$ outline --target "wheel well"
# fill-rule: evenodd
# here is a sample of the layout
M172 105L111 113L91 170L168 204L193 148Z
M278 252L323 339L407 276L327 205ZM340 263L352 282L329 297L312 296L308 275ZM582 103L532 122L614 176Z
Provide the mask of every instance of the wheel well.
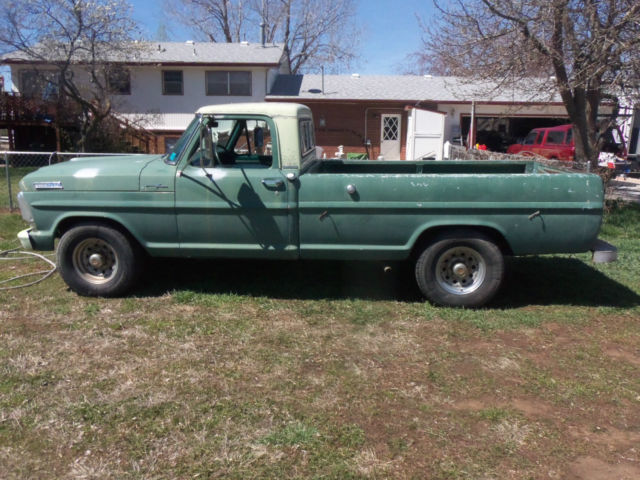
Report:
M412 249L411 258L417 258L422 252L433 240L436 236L444 232L456 231L475 232L480 233L490 238L498 247L504 255L512 255L513 251L503 235L497 230L493 228L484 226L454 225L444 225L430 228L424 231L417 239Z
M115 229L127 237L130 241L135 242L136 245L142 248L141 244L138 241L129 231L128 229L118 222L114 220L101 217L70 217L62 220L58 225L56 229L56 238L59 238L70 229L80 225L103 225Z

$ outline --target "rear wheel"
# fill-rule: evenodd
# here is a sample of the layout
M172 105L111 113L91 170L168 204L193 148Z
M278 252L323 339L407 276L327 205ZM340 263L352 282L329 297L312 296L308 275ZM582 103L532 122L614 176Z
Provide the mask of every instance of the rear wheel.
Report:
M58 246L58 267L62 277L69 287L80 295L108 297L122 295L132 288L140 272L140 251L136 244L119 231L107 225L95 224L84 224L73 227L63 234Z
M423 251L416 262L415 271L417 283L424 296L433 303L445 306L477 307L485 304L498 292L504 276L504 258L498 246L488 237L480 233L469 230L456 230L438 235Z

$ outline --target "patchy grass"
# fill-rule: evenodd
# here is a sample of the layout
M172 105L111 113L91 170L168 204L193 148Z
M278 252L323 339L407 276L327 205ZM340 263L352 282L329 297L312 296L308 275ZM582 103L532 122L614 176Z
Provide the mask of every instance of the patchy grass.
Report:
M21 246L16 236L18 232L28 226L18 214L4 214L0 213L0 252Z
M10 167L8 170L11 189L11 196L14 209L18 209L16 196L19 191L18 184L22 177L31 172L36 170L38 168L32 167ZM0 165L0 209L8 209L10 205L9 198L9 185L7 181L7 170L3 162Z
M640 291L640 209L614 205L607 215L602 235L620 248L620 262L594 267L585 255L522 258L510 260L510 277L494 304L479 310L437 308L421 301L408 272L399 267L386 275L380 265L330 262L278 263L239 261L202 262L156 261L134 296L118 299L86 299L69 292L58 276L28 289L0 292L0 477L11 478L321 478L346 479L413 478L452 479L483 478L585 478L584 473L612 472L616 478L640 478ZM18 215L0 215L0 245L5 249L16 246L14 234L24 226ZM0 276L9 277L36 267L19 263L11 267L1 264Z

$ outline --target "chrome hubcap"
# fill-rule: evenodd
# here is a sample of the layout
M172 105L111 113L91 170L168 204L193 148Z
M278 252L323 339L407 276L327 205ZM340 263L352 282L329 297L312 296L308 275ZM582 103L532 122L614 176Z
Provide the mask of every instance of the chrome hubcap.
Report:
M95 253L96 254L92 254L89 258L89 262L92 267L98 269L103 266L104 262L104 258L101 254Z
M463 263L458 263L453 266L452 271L454 275L461 279L464 279L468 274L468 270L467 266Z
M468 294L478 289L485 279L486 271L486 265L484 259L475 249L464 246L447 249L437 260L435 274L438 285L446 291L458 295Z
M116 253L110 245L102 239L96 238L91 238L81 241L74 250L72 259L74 268L81 277L86 281L93 284L102 284L111 280L118 270L118 259Z

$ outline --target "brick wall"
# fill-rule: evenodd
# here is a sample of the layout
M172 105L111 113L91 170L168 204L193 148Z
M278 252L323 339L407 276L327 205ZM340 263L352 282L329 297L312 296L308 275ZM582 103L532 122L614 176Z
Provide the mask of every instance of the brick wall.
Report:
M312 110L316 131L316 144L324 149L328 157L333 157L339 145L344 145L344 153L367 153L365 142L367 138L372 142L369 151L369 158L376 159L380 153L381 127L381 114L401 114L400 159L406 159L407 113L404 109L407 102L307 102L296 100L296 102L304 103ZM324 118L324 126L321 124Z

